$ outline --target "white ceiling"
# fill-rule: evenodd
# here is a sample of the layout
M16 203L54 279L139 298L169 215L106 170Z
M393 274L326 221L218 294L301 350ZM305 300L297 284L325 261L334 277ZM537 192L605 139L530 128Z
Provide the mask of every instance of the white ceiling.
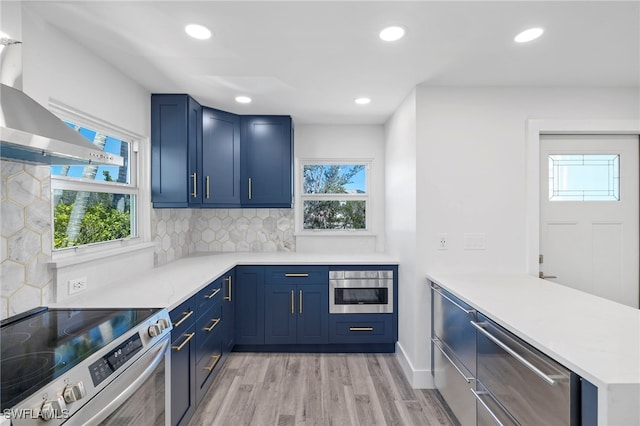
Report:
M416 85L441 86L628 86L640 88L640 1L626 2L598 1L495 1L421 1L403 2L357 1L353 2L329 1L250 2L240 1L115 1L107 2L85 1L27 1L24 6L107 60L152 93L189 93L204 105L238 113L289 114L299 123L383 123ZM378 32L391 23L408 27L406 38L394 43L384 43L378 37ZM190 39L183 30L186 23L200 23L210 28L215 35L207 42ZM529 44L519 45L512 40L518 31L539 25L547 30L541 38ZM248 105L237 104L233 99L240 94L250 95L254 101ZM367 106L354 105L353 99L367 95L373 101Z

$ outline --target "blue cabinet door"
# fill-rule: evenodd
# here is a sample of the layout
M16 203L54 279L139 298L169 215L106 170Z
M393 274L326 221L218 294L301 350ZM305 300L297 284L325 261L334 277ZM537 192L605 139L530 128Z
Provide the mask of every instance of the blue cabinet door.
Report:
M238 345L261 345L265 343L264 326L265 309L264 296L264 267L258 266L238 266L236 269L236 278L233 289L235 300L235 343Z
M193 202L192 198L201 191L202 182L197 179L198 172L197 151L201 143L201 134L202 118L200 105L188 95L178 94L153 94L151 98L151 173L152 201L155 208L169 207L171 208L186 207Z
M296 337L297 305L296 301L297 293L295 285L269 285L265 286L265 344L289 344L296 343Z
M329 342L328 314L329 304L327 284L301 284L296 287L298 304L297 309L297 325L296 342L299 344L325 344Z
M196 348L195 313L197 301L192 297L170 312L170 316L173 327L171 334L172 343L171 358L171 425L186 425L196 410L195 379Z
M240 119L238 115L205 107L203 111L202 137L202 181L203 185L202 202L205 207L240 207Z
M292 121L290 116L241 116L241 202L243 206L256 207L290 208L292 204L292 179L293 171L292 162L293 154L292 131Z

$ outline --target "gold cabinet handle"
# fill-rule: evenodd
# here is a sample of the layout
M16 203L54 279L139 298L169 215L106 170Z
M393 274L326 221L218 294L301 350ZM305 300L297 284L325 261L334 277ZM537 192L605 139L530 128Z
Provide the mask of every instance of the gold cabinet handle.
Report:
M252 198L252 179L250 178L248 178L248 199L251 200Z
M350 327L349 330L352 331L373 331L373 327Z
M214 355L210 357L213 358L213 363L209 366L204 367L203 369L208 371L212 371L214 369L220 358L220 355Z
M197 173L195 172L191 175L193 182L193 191L191 195L195 198L197 198Z
M226 277L225 280L228 284L228 296L225 296L224 299L230 301L232 300L232 276L228 276L230 277Z
M291 294L291 314L294 314L294 292L292 289Z
M193 314L193 311L183 312L183 317L177 322L174 324L173 325L174 328L179 326L188 318Z
M195 332L192 333L183 335L184 336L187 338L179 345L172 345L172 349L179 351L195 336Z
M208 176L205 177L206 191L206 198L209 199L210 197L210 177Z
M302 294L302 290L300 290L299 293L299 313L302 314L303 312L303 307L302 302L303 298Z
M307 277L310 275L307 273L287 273L286 272L285 277Z
M221 320L220 318L214 318L216 319L212 319L213 323L211 327L206 327L202 330L208 331L206 332L211 332L218 324Z
M212 299L216 294L220 292L221 289L220 288L216 288L211 294L205 296L206 299Z

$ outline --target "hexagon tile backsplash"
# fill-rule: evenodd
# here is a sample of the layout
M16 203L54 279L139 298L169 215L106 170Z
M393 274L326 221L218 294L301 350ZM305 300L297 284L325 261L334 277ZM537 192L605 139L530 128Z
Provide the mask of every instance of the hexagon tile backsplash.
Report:
M47 264L51 257L51 233L50 186L49 167L28 165L7 161L0 161L1 180L0 185L1 260L0 275L1 288L0 299L0 319L48 303L53 278Z
M262 252L295 251L294 220L294 209L159 209L152 212L152 232L154 232L156 245L155 254L155 262L156 266L171 262L194 252Z

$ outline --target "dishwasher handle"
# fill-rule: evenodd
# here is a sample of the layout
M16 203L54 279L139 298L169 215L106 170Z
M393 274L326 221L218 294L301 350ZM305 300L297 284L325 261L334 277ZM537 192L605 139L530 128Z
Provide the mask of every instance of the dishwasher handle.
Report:
M442 292L440 291L438 287L433 284L430 287L431 289L447 300L464 312L468 315L475 314L476 310L473 309L469 310L465 308Z
M558 384L556 380L543 372L527 360L506 344L489 332L483 327L484 323L479 323L474 321L470 321L471 325L493 342L513 357L523 365L551 386Z

